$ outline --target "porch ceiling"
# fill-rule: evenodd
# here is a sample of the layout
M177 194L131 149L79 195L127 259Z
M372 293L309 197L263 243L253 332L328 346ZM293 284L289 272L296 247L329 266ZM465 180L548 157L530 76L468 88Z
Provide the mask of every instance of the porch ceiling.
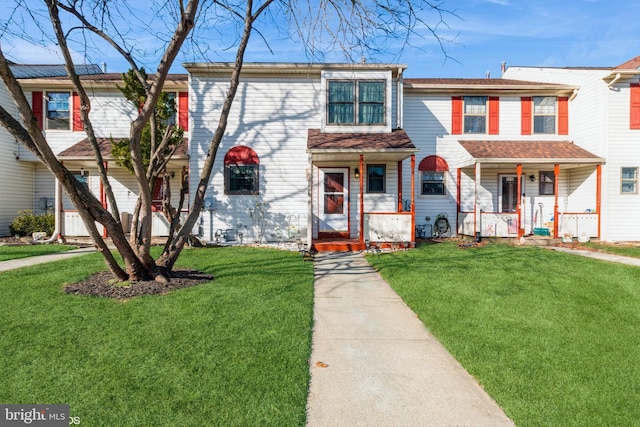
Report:
M408 158L418 150L403 129L397 129L387 133L323 133L318 129L309 129L307 147L312 156L313 161L352 161L359 160L360 155L364 155L367 161L398 161Z
M488 167L508 167L517 164L522 164L544 166L552 164L560 164L572 167L601 164L605 163L604 159L593 154L569 141L495 141L466 140L458 142L469 153L470 158L458 166L464 167L479 163Z

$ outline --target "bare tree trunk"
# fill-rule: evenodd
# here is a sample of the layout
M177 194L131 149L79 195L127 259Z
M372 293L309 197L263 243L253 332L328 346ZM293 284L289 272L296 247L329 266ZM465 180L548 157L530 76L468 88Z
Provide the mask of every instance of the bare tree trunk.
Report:
M243 33L239 44L234 67L230 80L230 85L221 112L217 128L211 141L196 190L192 209L181 228L168 246L168 250L163 253L156 263L171 271L176 262L199 215L202 208L207 185L209 181L218 149L226 129L230 112L238 87L245 53L253 28L253 23L274 0L266 0L254 14L252 1L247 1Z

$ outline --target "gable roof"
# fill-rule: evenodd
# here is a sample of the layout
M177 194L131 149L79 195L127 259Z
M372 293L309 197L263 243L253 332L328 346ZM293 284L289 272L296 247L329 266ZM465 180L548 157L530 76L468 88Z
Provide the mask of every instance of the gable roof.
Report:
M80 160L95 159L94 153L88 138L85 138L68 148L60 152L57 156L60 160ZM112 144L111 143L111 138L97 138L98 143L102 157L106 160L113 160L111 153ZM178 147L176 152L172 157L172 159L188 159L188 141L185 137L182 142ZM116 140L126 138L113 138Z
M506 141L484 140L460 140L460 145L469 153L476 163L578 163L583 164L587 163L592 164L604 163L604 159L597 156L569 141L530 141L516 140Z

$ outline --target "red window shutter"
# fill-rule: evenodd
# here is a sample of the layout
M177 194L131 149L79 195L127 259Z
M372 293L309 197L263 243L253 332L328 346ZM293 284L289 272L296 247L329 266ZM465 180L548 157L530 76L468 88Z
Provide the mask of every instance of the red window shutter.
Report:
M451 134L462 134L462 120L463 98L460 96L452 97L452 127Z
M521 97L521 135L532 135L532 97Z
M84 125L82 122L80 113L81 109L80 98L77 92L73 92L72 96L73 110L73 118L72 116L73 124L73 131L84 131Z
M632 83L630 89L630 129L640 129L640 83Z
M163 177L156 177L153 184L152 195L152 211L162 211L163 191Z
M184 131L188 131L188 92L178 92L178 126L182 128Z
M43 128L43 91L33 91L32 94L32 113L39 125L39 129L42 130Z
M569 126L568 128L569 123L568 102L568 97L558 97L558 135L568 135L569 131Z
M499 97L489 97L488 102L489 100L489 134L494 135L499 135Z

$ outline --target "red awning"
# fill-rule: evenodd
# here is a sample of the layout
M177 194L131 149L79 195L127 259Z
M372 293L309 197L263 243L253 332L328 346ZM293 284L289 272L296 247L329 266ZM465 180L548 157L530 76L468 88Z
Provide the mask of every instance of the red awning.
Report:
M435 171L440 172L445 171L449 171L449 167L445 159L439 156L432 155L424 158L420 163L418 169L421 171Z
M249 147L245 146L235 146L228 151L225 156L224 160L224 164L240 164L244 165L259 164L259 158L254 150Z

